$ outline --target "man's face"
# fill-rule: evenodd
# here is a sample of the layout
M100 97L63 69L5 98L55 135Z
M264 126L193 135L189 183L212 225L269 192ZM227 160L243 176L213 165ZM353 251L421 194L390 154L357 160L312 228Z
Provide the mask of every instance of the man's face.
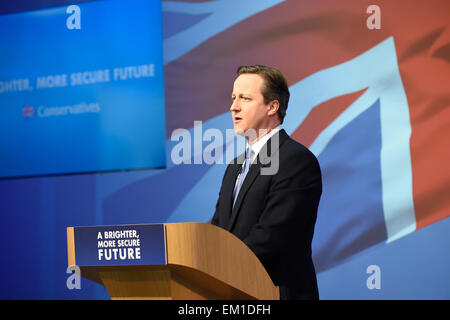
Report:
M257 132L261 129L267 129L269 124L269 106L264 103L264 99L261 90L264 80L259 74L240 74L234 83L232 97L233 102L230 108L233 120L235 133L242 135L251 128Z

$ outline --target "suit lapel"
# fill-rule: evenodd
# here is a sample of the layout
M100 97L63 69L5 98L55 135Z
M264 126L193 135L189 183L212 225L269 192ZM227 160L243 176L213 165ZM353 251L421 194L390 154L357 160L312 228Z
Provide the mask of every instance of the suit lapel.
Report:
M233 197L234 187L242 165L242 162L246 155L240 155L235 161L235 162L230 164L230 167L227 175L224 181L223 193L221 197L223 200L224 211L227 215L226 217L226 221L230 220L233 204ZM225 224L224 228L228 227Z
M231 230L235 221L241 205L246 193L256 178L259 174L260 170L260 165L261 164L257 163L251 165L249 170L242 185L235 203L234 207L232 207L232 201L231 204L232 210L228 228L227 230Z
M233 227L234 223L238 215L241 206L247 192L257 177L260 173L261 168L265 166L270 166L270 157L272 154L275 155L281 145L288 137L287 133L283 130L281 130L271 138L263 147L259 153L256 161L250 167L249 171L246 176L239 193L234 207L232 206L233 198L234 184L232 184L231 193L231 200L230 205L231 215L228 228L226 229L230 232ZM279 143L270 143L276 141L277 138ZM236 178L239 171L238 169L236 172ZM237 166L240 168L241 164Z

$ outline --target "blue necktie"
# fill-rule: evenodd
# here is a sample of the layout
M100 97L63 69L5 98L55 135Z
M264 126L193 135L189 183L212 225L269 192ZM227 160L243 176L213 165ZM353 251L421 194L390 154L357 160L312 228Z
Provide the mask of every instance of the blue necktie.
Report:
M240 190L245 179L246 175L248 172L250 167L253 151L250 147L246 151L245 156L245 160L242 167L241 171L238 177L238 181L233 194L234 198L233 203L233 208L234 206Z

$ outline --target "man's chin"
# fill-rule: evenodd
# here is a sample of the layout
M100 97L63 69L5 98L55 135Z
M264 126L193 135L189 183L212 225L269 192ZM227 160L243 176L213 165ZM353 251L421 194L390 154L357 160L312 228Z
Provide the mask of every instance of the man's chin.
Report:
M235 126L234 129L235 134L239 135L244 136L245 132L243 129L237 126Z

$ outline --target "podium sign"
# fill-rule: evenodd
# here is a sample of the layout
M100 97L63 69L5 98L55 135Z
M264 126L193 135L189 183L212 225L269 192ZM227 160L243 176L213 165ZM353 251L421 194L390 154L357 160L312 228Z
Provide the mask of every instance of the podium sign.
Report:
M140 225L91 226L73 228L75 244L75 261L78 266L106 266L129 265L163 265L167 264L165 244L165 229L164 224L142 224Z
M188 222L180 223L102 226L67 227L68 266L79 265L82 276L104 286L112 299L216 299L279 299L279 288L275 286L264 267L253 252L240 240L226 230L207 223Z

